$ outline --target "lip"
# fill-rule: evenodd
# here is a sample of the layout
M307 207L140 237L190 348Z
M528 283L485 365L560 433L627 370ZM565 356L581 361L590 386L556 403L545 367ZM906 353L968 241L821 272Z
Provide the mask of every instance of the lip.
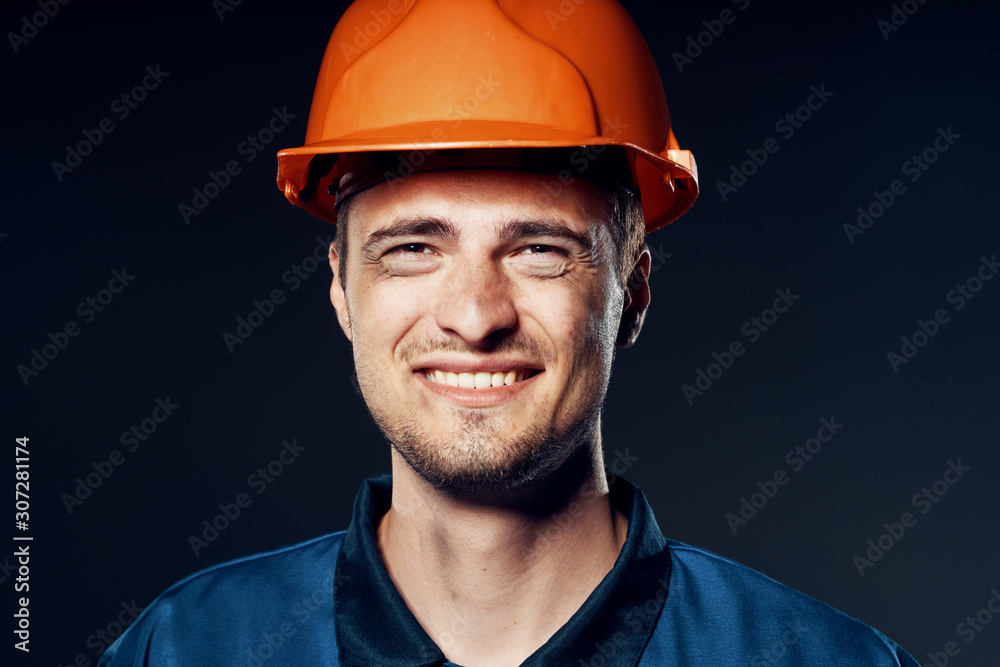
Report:
M432 382L425 377L425 368L437 368L441 370L446 369L427 365L413 371L414 376L421 385L432 393L465 407L482 408L498 406L510 401L532 386L537 379L544 374L543 370L524 380L513 384L479 389L459 387ZM476 370L484 372L496 367L496 362L479 362L480 367L454 372L472 372ZM538 368L534 366L521 364L502 367L508 370L524 368ZM451 361L448 370L455 369L455 364Z

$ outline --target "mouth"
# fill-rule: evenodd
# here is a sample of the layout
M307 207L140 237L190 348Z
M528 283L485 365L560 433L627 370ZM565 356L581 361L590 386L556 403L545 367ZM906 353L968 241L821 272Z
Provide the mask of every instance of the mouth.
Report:
M470 389L485 389L494 387L509 386L526 380L541 372L539 369L521 368L517 369L473 372L458 372L439 369L424 368L419 370L429 382Z

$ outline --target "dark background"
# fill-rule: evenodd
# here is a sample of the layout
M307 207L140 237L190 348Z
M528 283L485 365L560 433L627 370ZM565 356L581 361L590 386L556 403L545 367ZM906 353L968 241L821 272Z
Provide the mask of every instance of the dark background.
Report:
M906 647L922 664L952 640L961 648L951 665L1000 665L1000 619L965 641L955 626L984 607L1000 580L997 533L999 280L989 282L959 311L945 297L1000 249L995 210L998 90L995 15L955 3L928 1L884 40L876 21L890 19L891 3L814 2L797 9L753 0L745 10L724 0L698 4L625 2L658 60L678 138L698 158L702 195L689 214L648 239L655 251L652 308L637 346L619 354L606 409L605 443L610 465L617 450L635 459L624 474L648 495L665 534L733 558L872 624ZM346 2L298 3L245 0L220 19L211 1L124 3L73 0L16 52L4 39L4 212L0 228L0 283L3 289L2 431L10 457L16 435L31 438L31 653L13 652L9 613L0 631L14 664L96 663L98 629L113 633L123 602L145 606L174 581L208 565L345 528L360 479L389 467L388 450L352 386L350 353L328 300L329 270L322 266L294 292L281 276L333 232L330 226L289 205L274 185L276 150L302 144L314 82L326 41ZM221 337L277 287L288 299L232 354ZM232 158L243 171L187 225L177 209ZM196 557L187 539L243 491L253 502ZM51 165L107 116L116 128L60 183ZM781 148L724 202L716 184L771 136ZM780 469L791 478L735 535L725 518ZM941 307L951 319L896 373L886 358ZM688 402L681 389L737 339L746 349L704 394ZM908 510L917 522L861 577L853 560ZM252 163L238 153L238 144L267 124L276 106L297 116ZM26 386L17 370L72 319L81 330ZM853 244L843 229L898 178L907 189ZM737 18L680 72L672 57L728 6ZM147 65L170 73L123 121L110 110L111 101L140 82ZM755 343L740 330L785 287L800 298ZM784 454L814 435L824 417L844 426L800 471L794 473ZM246 480L294 438L306 450L258 495ZM958 459L971 469L924 515L910 501ZM136 278L90 323L75 310L123 268ZM961 136L915 183L900 169L933 143L940 127ZM120 443L121 434L151 416L157 398L180 405L133 453ZM834 94L787 140L774 126L821 85ZM63 499L117 449L125 461L69 514ZM0 578L6 610L14 609L12 541L2 540ZM19 32L35 2L4 2L0 29ZM12 457L4 484L13 514Z

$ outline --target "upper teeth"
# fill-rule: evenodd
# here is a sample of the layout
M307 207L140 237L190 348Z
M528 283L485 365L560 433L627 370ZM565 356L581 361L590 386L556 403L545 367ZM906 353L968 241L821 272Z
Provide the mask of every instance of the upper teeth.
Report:
M489 372L463 372L459 373L448 371L425 369L425 376L432 382L440 383L467 388L481 388L496 387L512 384L523 380L530 371L525 369Z

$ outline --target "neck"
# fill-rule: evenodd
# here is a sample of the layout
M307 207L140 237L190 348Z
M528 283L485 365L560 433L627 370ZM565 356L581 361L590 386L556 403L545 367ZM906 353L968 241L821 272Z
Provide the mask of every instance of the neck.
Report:
M378 543L387 571L414 616L450 660L469 667L518 665L546 641L574 614L613 566L626 537L626 518L611 505L599 441L581 449L554 474L513 498L485 503L451 497L429 486L393 451L392 507L377 526Z

